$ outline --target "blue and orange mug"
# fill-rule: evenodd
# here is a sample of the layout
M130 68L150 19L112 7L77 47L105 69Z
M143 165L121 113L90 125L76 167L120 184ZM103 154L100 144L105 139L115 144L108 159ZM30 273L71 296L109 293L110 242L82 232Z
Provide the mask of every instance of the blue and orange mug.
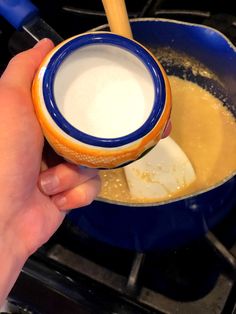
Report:
M136 41L108 32L94 32L75 36L64 41L52 50L43 61L34 79L32 90L32 95L36 113L46 139L56 152L70 162L89 167L104 169L120 167L139 158L158 143L169 122L171 110L171 92L167 76L161 65L150 52ZM104 96L104 89L108 94Z

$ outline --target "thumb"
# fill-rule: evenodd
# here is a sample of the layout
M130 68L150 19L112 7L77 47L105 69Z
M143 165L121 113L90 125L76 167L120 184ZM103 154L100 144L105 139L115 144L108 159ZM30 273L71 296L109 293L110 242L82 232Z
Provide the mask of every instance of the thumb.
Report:
M1 78L1 82L8 85L12 87L19 87L28 91L30 90L33 78L39 66L43 59L46 55L54 46L51 40L45 38L37 43L34 47L15 56L9 63Z

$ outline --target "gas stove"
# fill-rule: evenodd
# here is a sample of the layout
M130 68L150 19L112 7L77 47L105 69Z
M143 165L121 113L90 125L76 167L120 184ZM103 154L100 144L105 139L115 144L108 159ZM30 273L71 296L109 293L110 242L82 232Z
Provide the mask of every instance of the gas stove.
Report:
M50 240L29 258L8 298L9 306L8 313L37 313L41 314L62 313L123 313L127 314L158 313L180 313L205 314L236 313L236 244L236 214L233 208L227 217L204 237L174 251L140 253L113 247L94 239L76 228L66 218L62 225ZM143 17L159 17L209 25L221 31L236 45L236 11L229 1L216 5L209 1L192 2L188 1L150 0L130 1L126 0L127 6L130 18ZM65 0L45 2L33 1L40 9L41 17L59 33L64 39L106 23L106 19L101 2L93 0L79 1ZM19 52L32 46L36 41L23 31L15 31L7 22L0 18L0 43L1 47L0 70L2 72L10 58Z

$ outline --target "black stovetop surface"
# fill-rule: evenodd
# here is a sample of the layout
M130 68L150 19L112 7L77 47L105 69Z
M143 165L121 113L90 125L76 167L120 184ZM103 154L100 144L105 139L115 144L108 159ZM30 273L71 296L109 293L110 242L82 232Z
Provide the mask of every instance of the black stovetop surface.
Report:
M236 309L236 261L234 257L236 253L236 213L233 209L229 216L213 230L204 237L193 242L186 246L173 251L140 253L119 249L97 241L75 228L66 220L55 235L28 260L21 275L11 293L10 300L18 303L25 313L54 313L55 307L57 313L136 313L189 313L198 314L233 313Z
M12 313L126 313L182 313L203 314L236 313L236 287L235 283L236 263L234 256L236 252L236 215L232 209L229 216L203 238L191 243L187 246L174 251L158 252L143 254L113 247L97 241L75 228L66 219L53 237L28 260L9 297L10 303L16 305ZM127 6L130 17L161 17L193 22L212 26L220 30L236 45L236 11L230 1L221 2L201 1L196 2L190 1L149 0L127 1ZM40 9L42 18L49 24L64 38L74 35L106 23L101 1L90 0L82 1L65 0L45 2L37 0L33 1ZM16 31L0 17L0 72L4 69L7 63L14 54L33 45L35 41L23 32Z

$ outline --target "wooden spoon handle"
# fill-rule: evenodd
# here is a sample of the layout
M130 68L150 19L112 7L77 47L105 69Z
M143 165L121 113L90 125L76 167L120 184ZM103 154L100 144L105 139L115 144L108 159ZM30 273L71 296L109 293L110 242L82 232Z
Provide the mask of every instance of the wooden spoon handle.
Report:
M109 25L111 32L118 34L131 39L133 38L131 29L125 3L125 0L102 0L103 5L105 10Z

